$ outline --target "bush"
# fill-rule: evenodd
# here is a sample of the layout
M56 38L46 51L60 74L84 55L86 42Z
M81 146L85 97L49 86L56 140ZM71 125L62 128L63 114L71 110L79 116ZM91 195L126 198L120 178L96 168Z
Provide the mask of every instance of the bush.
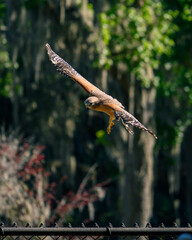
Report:
M24 224L29 223L33 225L39 225L39 223L49 224L58 221L64 221L67 215L72 214L73 209L82 208L88 206L90 218L94 218L94 212L93 201L102 200L105 196L105 191L103 188L108 182L101 183L91 188L86 189L86 185L90 177L96 169L96 165L92 166L80 185L76 194L72 191L67 193L61 199L57 199L57 184L53 182L49 183L50 172L45 171L44 166L44 161L45 157L43 154L44 146L35 145L24 140L20 137L18 137L14 134L6 135L3 131L0 135L0 192L1 220L4 220L9 223L13 222L17 222L17 224ZM64 177L62 181L66 178Z

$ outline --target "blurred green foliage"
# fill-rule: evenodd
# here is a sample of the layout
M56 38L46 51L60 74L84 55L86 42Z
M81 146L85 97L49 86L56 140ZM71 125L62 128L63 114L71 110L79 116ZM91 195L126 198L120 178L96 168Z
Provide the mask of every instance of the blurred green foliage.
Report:
M0 3L0 30L4 33L0 34L0 50L1 48L0 55L0 95L2 95L6 97L10 97L12 92L12 72L11 70L13 66L12 62L10 59L8 51L8 47L6 35L4 32L6 29L5 23L6 13L5 3Z
M106 132L103 130L98 130L96 133L96 142L104 146L110 146L111 144L107 138Z
M27 8L36 10L34 9L36 9L40 6L42 5L45 6L48 1L46 0L24 0L23 3L23 5Z
M165 10L161 1L154 1L150 0L144 1L141 5L137 5L135 1L123 0L121 1L116 1L113 7L106 12L100 14L101 31L104 48L101 49L100 54L100 59L99 64L109 68L112 64L116 64L118 62L123 62L128 66L138 79L140 79L145 87L149 87L151 83L157 87L159 80L158 75L153 78L148 77L147 71L147 66L149 65L154 69L158 69L162 54L170 55L172 52L172 47L174 46L174 42L171 37L178 28L173 22L173 18L178 15L178 10Z
M0 53L0 94L6 97L9 97L11 95L12 89L12 79L11 66L11 62L9 58L8 52L5 50Z
M5 20L5 9L6 11L5 7L5 3L0 3L0 14L1 22L4 18Z
M159 100L164 98L167 103L167 110L172 116L172 121L167 121L164 119L157 112L158 118L158 124L162 132L164 128L173 129L168 132L174 132L171 139L169 139L169 144L174 145L179 142L181 142L185 130L192 122L192 116L191 112L192 108L192 73L191 44L192 37L191 34L191 22L190 17L192 17L192 14L190 15L192 0L179 0L174 7L171 1L167 1L166 3L167 8L175 8L176 5L178 14L172 20L175 25L177 25L177 31L172 37L175 43L175 44L172 50L172 54L166 58L162 58L161 65L159 70L160 78L160 84L158 88L158 96ZM160 107L161 103L157 105ZM160 111L164 112L162 108Z
M166 127L173 128L172 143L176 142L176 138L181 138L181 133L186 128L182 126L191 124L192 88L192 83L191 58L187 56L190 52L188 40L192 39L190 35L192 13L190 0L180 0L174 7L171 1L154 1L150 0L144 1L139 5L139 1L129 0L122 0L120 1L115 1L112 7L106 12L102 12L99 17L101 26L101 32L103 48L98 47L100 58L97 65L104 66L108 69L119 62L125 63L130 71L135 74L136 78L141 80L144 87L150 87L152 85L157 87L159 96L167 99L175 105L176 122L171 126ZM155 74L151 77L148 73L148 65L152 68ZM185 53L181 48L189 51ZM183 40L179 37L183 36ZM182 115L178 114L182 111Z

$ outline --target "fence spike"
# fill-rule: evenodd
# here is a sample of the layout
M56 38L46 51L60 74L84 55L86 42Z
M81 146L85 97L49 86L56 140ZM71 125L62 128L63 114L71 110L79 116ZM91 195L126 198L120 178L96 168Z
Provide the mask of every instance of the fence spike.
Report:
M176 227L177 229L178 226L176 222L173 222L173 227Z
M99 228L98 222L97 224L95 221L94 226L95 227Z
M191 228L191 224L189 223L187 223L187 227Z
M121 227L125 228L126 227L124 223L121 223Z
M58 228L59 227L57 223L54 223L53 227Z
M160 226L161 228L165 228L165 227L164 223L161 223Z
M17 224L14 222L12 225L12 227L17 227Z
M70 223L68 223L68 227L71 228L72 228L72 224Z
M152 228L152 226L150 222L146 224L146 228Z
M32 226L28 223L27 222L26 227L30 227Z
M44 227L44 224L42 223L40 223L39 227L42 228Z
M134 223L134 227L139 228L139 227L138 223Z
M85 228L85 224L83 223L81 223L81 227L84 228Z
M113 227L112 223L109 222L108 226L111 228L113 228Z

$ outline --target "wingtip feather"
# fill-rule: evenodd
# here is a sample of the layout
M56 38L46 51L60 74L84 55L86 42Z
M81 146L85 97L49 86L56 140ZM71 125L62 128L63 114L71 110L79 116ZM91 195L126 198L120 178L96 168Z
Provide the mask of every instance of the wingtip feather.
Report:
M159 139L158 138L152 131L148 130L147 130L155 139Z
M51 50L51 48L49 44L47 43L45 44L47 51L50 50Z

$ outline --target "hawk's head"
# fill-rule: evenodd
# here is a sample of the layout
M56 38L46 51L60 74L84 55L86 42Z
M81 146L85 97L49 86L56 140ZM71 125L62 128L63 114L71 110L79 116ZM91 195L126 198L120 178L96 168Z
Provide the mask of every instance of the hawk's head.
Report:
M96 107L99 103L99 99L97 97L93 96L92 96L88 98L84 101L86 107L88 108L92 108Z

